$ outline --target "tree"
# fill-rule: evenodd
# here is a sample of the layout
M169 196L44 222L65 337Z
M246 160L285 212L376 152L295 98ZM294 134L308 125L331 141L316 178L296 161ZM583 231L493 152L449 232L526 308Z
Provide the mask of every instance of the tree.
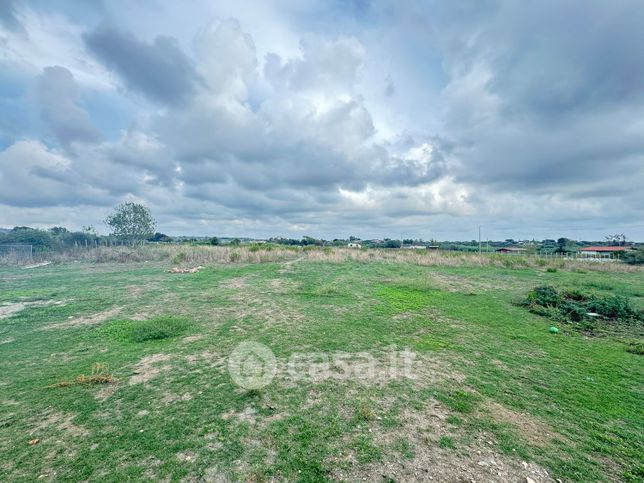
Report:
M212 237L209 242L211 245L216 246L220 245L220 241L218 237L214 236L216 237Z
M623 257L622 256L623 261L629 264L636 265L644 265L644 247L640 247L639 249L633 250L625 251Z
M153 235L155 231L156 223L148 208L141 204L130 202L125 202L120 204L115 208L115 212L107 217L105 221L106 225L111 229L110 235L130 243L139 243Z
M606 241L612 245L619 246L625 246L627 237L623 234L616 234L614 235L609 235L605 237Z
M147 239L147 241L168 243L173 241L172 237L169 236L165 234L158 232L155 233L155 234Z

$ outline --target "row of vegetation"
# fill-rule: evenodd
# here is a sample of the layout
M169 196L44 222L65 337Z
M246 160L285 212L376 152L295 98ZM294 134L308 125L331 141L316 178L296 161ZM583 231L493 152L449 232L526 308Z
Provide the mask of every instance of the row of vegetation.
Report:
M149 209L143 205L131 202L126 202L117 206L114 212L106 218L105 223L110 231L109 236L99 236L92 226L84 227L82 231L71 231L63 227L55 227L45 230L22 226L15 227L10 230L0 230L0 244L30 244L36 252L52 251L76 247L90 247L119 244L135 245L147 242L161 243L180 242L196 244L227 245L257 244L255 240L247 239L210 237L194 238L180 237L176 239L156 231L156 223ZM503 247L520 246L523 254L567 254L576 252L578 248L594 244L603 244L624 246L624 252L618 252L618 257L630 264L644 264L644 246L634 251L626 245L626 237L622 235L611 235L603 242L576 241L565 238L554 240L547 239L540 242L534 241L518 241L509 239L481 244L475 240L468 242L438 242L434 240L427 241L420 239L384 239L362 240L354 236L344 239L327 240L306 236L300 239L278 237L260 241L262 245L271 246L326 247L342 247L351 244L365 248L424 248L429 247L452 251L474 252L479 250L489 252Z

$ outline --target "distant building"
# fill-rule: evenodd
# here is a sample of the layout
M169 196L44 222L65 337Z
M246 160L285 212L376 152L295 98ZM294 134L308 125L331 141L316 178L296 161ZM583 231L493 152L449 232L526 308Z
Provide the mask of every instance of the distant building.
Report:
M349 242L347 245L348 248L362 248L362 245L359 243L353 242Z
M439 250L439 245L428 245L426 248L429 250Z
M402 248L405 249L411 249L422 250L426 249L426 246L422 245L403 245Z
M591 246L587 247L584 247L578 250L580 255L584 256L595 257L609 257L614 254L633 249L629 246Z

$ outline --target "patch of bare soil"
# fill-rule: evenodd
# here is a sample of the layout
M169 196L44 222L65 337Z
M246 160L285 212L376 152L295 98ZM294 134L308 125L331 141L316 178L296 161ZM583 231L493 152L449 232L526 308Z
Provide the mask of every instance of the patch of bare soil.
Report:
M186 361L191 365L195 364L198 362L200 363L200 367L209 368L225 368L227 364L227 356L222 356L218 354L205 350L198 353L190 354L185 357Z
M0 319L7 318L12 316L27 308L32 307L44 307L52 305L65 305L66 301L34 301L32 302L27 302L5 303L0 304Z
M349 481L396 481L425 482L429 481L446 482L486 482L503 483L507 482L536 483L555 482L546 470L533 463L528 463L500 454L495 450L491 435L480 432L472 446L453 449L438 447L439 437L451 434L445 420L450 412L438 401L432 401L423 412L419 412L408 409L401 416L402 426L394 430L386 431L374 423L369 430L378 446L390 449L395 441L403 439L410 443L414 452L414 457L410 459L405 458L393 451L389 451L382 461L366 464L359 464L353 450L344 450L333 462L348 469L336 470L332 475L334 479Z
M302 321L304 317L292 304L280 303L280 300L275 300L274 291L261 291L249 286L245 277L240 277L227 280L221 283L220 287L234 290L229 299L235 303L230 307L224 309L225 312L240 321L239 323L234 325L231 329L243 333L247 330L242 321L246 318L249 317L255 320L260 320L271 326L287 324L295 322Z
M221 282L219 285L222 288L231 289L235 289L237 290L245 288L247 285L247 281L246 277L239 277L235 278L232 278Z
M119 383L115 382L110 384L106 385L98 390L94 395L95 399L102 402L110 398L119 388Z
M171 355L159 353L161 354L155 354L143 357L133 368L133 374L127 383L130 385L146 383L162 373L170 370L172 366L168 364L158 365L158 363L165 362L171 359Z
M485 408L494 420L500 423L508 424L517 429L520 434L529 442L538 446L544 446L551 442L557 436L549 426L543 422L528 414L518 412L495 402L490 401L486 403Z
M58 430L64 431L67 435L75 437L86 437L90 432L85 428L72 422L75 416L76 415L64 413L57 411L52 408L48 408L41 416L39 420L35 424L28 436L37 436L45 432L51 428Z
M122 308L120 307L113 307L113 308L87 316L73 317L64 322L49 324L42 327L41 330L65 329L98 324L119 314Z

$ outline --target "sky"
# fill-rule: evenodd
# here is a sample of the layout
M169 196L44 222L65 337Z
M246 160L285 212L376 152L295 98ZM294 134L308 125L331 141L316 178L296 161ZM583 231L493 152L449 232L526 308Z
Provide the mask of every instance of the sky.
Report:
M0 5L0 226L92 226L107 234L104 218L122 201L142 202L152 210L160 231L171 235L324 237L476 239L480 225L483 239L569 238L595 241L622 232L631 240L644 240L644 3L640 0L542 0L535 2L496 0L267 0L257 1L1 0Z

